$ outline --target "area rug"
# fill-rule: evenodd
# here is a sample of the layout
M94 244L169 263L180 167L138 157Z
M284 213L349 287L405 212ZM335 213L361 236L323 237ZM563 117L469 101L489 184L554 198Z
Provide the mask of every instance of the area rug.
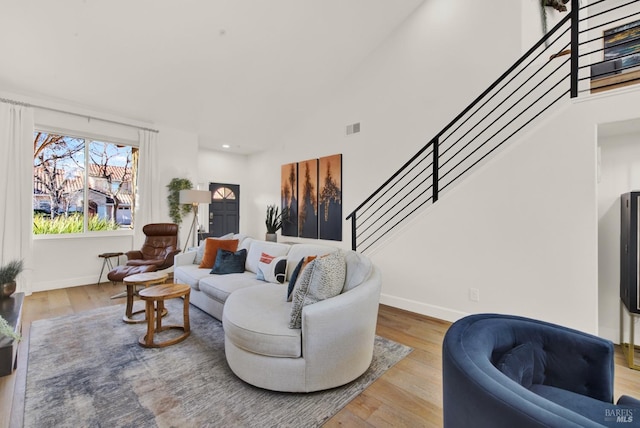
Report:
M388 369L411 352L411 348L380 337L376 337L373 361L367 372L350 384L326 391L306 394L278 393L257 388L243 382L230 371L224 355L224 335L221 323L193 306L190 310L191 336L181 343L161 349L148 349L137 345L138 337L146 332L146 324L123 324L124 305L102 308L78 314L33 322L30 331L24 422L25 427L318 427L334 415ZM175 299L167 302L169 313L163 324L181 323L181 301Z

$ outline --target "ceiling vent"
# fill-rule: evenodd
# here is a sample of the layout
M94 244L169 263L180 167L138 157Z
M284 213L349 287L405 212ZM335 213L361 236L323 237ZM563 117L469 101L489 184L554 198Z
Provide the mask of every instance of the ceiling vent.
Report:
M360 131L360 122L348 125L347 124L346 131L346 135L349 135L353 134L361 132Z

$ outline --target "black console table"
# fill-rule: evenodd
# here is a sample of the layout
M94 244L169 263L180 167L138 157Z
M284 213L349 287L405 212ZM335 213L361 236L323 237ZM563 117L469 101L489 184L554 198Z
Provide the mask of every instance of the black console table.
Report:
M8 298L0 299L0 314L8 323L13 328L16 333L21 333L22 310L24 298L24 293L18 292ZM3 335L0 339L0 376L10 375L16 367L17 361L18 341Z

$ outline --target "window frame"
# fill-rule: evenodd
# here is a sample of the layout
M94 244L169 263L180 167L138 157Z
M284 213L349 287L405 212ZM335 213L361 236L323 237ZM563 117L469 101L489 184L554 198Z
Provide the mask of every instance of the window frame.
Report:
M85 140L85 166L84 189L83 200L87 202L89 189L88 187L89 175L88 165L89 159L87 155L89 143L95 141L106 143L125 145L139 150L140 142L131 140L88 131L81 131L46 125L35 124L34 129L34 136L38 132L61 135ZM73 239L127 236L134 236L134 228L103 231L92 231L88 230L88 218L87 216L88 204L83 204L84 231L80 233L40 234L36 234L31 231L31 235L34 240ZM132 183L134 200L138 190L134 183ZM34 196L33 181L32 176L32 200ZM31 166L32 172L34 167L32 160ZM32 220L33 218L33 209L32 211Z

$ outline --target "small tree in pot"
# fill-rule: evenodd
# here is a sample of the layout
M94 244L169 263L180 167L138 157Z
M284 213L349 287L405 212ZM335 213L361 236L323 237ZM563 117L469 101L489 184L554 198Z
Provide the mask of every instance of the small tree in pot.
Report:
M22 260L16 260L8 262L5 266L0 267L0 298L8 298L16 289L16 278L23 270L24 266Z
M278 208L275 204L273 205L268 205L267 207L265 224L267 229L267 233L265 239L268 241L277 242L277 237L276 232L282 228L283 222L288 220L288 207L283 207L281 213Z

